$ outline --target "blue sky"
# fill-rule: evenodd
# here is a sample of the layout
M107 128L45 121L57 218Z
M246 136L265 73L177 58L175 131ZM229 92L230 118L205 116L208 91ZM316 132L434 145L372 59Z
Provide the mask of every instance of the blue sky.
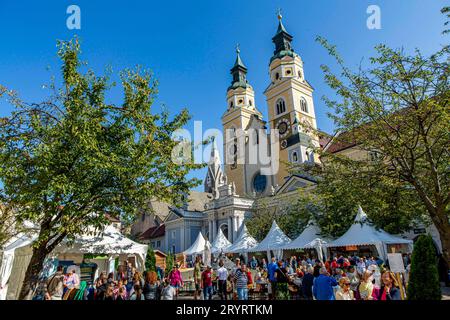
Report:
M57 39L69 39L76 34L82 39L83 57L95 71L101 73L108 64L116 71L139 64L152 70L160 83L157 105L165 104L172 114L187 106L195 120L203 120L203 129L221 128L220 119L226 107L225 94L231 79L229 71L235 60L235 44L240 42L241 56L249 70L248 78L255 90L257 107L266 115L267 109L263 92L269 83L268 63L273 51L271 39L277 28L276 9L282 8L284 26L294 37L293 47L304 61L305 76L315 89L314 96L318 127L328 132L333 132L333 125L326 115L327 110L320 97L333 94L324 83L320 64L334 65L332 60L315 40L317 35L323 36L336 45L348 65L355 67L373 54L373 47L381 42L392 47L404 47L408 52L418 47L425 55L435 51L449 39L441 34L445 20L440 10L449 1L433 0L373 0L261 1L216 0L166 1L97 1L71 0L21 2L0 0L0 27L2 31L0 57L0 83L18 91L23 99L34 102L43 100L50 92L42 87L59 70L55 44ZM81 8L81 30L69 30L66 26L66 9L73 3ZM366 27L367 7L373 4L381 8L381 30L370 30ZM12 108L0 100L0 117L9 114ZM119 104L121 97L120 89L114 89L109 98ZM191 175L203 178L206 170L201 170Z

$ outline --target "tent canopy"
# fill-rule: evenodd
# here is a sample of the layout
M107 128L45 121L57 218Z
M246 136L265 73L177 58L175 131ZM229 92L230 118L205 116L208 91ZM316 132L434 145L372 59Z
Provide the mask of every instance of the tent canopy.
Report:
M245 224L243 223L241 227L241 230L237 239L234 241L233 245L226 249L224 252L231 253L238 253L247 252L249 248L250 249L258 245L258 244L257 240L252 237L248 231L248 230Z
M205 251L205 246L207 243L207 242L200 231L194 243L188 249L183 252L184 255L194 255L203 253L204 249ZM208 246L211 247L211 246L208 240Z
M314 222L310 221L307 226L296 239L289 243L284 246L283 249L288 250L293 249L291 250L297 249L309 248L313 247L309 245L311 242L319 238L320 233L320 229L318 227Z
M337 239L325 245L327 247L359 246L368 245L375 245L381 256L386 256L385 248L384 247L389 244L403 244L412 245L413 241L394 236L382 230L378 230L369 223L367 216L359 205L358 212L355 218L354 222L344 235Z
M211 251L212 254L221 253L219 252L224 251L232 245L228 239L225 236L222 231L223 230L219 228L219 230L217 236L214 240L212 244Z
M144 267L148 246L144 244L139 244L124 236L118 229L111 225L108 225L102 233L88 234L76 238L72 244L65 240L55 248L51 254L51 256L56 256L60 254L86 254L84 253L113 255L134 254L138 258L136 261L138 269L142 270Z
M137 257L136 261L138 269L143 270L148 246L134 242L121 234L119 230L112 226L107 226L103 232L83 235L78 237L71 243L66 240L62 241L49 255L49 257L56 257L61 254L83 254L87 253L100 254L107 254L111 256L133 254ZM8 299L16 299L32 254L32 245L37 238L37 232L27 234L23 234L10 241L4 249L0 270L0 282L2 286L0 289L0 300L5 299L8 294ZM8 282L10 284L5 287Z
M271 227L271 228L265 238L256 246L247 250L250 252L264 251L265 252L268 250L276 250L283 249L283 247L291 242L291 238L287 237L274 220Z

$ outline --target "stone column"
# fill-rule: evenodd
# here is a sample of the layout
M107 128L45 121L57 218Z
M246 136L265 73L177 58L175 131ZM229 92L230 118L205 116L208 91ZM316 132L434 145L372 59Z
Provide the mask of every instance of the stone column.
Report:
M211 240L212 232L212 221L209 221L208 239L211 241L210 238Z
M233 234L233 238L236 239L238 237L237 232L237 217L235 216L232 217Z
M229 238L228 240L232 243L233 243L235 239L234 237L232 223L232 217L228 217L228 238Z
M210 240L211 244L213 242L216 237L217 233L217 223L215 219L213 221L213 231L212 236Z

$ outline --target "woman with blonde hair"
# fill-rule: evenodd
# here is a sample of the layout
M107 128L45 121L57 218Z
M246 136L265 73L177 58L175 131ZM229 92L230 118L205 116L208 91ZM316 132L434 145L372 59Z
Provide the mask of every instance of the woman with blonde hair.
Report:
M359 290L359 295L361 300L373 300L373 295L372 297L374 287L372 281L372 274L371 272L367 270L363 272L360 284L358 288Z
M354 297L353 292L350 288L351 282L350 284L350 279L347 277L343 277L339 279L339 288L335 294L336 300L354 300Z
M144 280L140 272L139 271L135 271L134 275L133 276L133 282L134 284L138 283L141 287L142 288L144 284Z

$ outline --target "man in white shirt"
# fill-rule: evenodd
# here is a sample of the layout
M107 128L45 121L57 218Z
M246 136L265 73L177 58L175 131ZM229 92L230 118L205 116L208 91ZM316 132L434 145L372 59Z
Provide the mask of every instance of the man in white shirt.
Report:
M228 270L224 267L224 263L221 259L219 263L219 268L217 272L219 295L222 300L227 300L227 286Z

